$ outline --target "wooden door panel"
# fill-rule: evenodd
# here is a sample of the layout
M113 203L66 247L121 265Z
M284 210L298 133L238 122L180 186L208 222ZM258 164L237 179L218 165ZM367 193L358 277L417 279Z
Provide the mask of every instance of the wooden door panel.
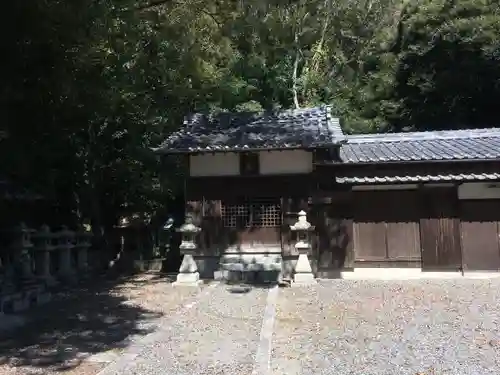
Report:
M381 222L361 222L359 221L354 224L355 259L355 260L364 261L370 261L385 260L387 257L386 230L385 223Z
M427 218L422 218L420 224L421 237L422 255L422 269L427 270L439 269L439 248L438 239L439 235L438 233L439 219Z
M332 203L321 204L315 205L314 210L315 213L313 222L316 227L316 243L314 249L314 257L316 260L318 272L325 274L345 268L353 268L353 239L352 220L349 216L351 202L348 197L343 197L339 196L332 199Z
M364 191L353 193L353 211L354 229L353 227L355 260L360 261L379 261L387 259L386 223L384 218L387 208L385 205L389 197L388 192L384 191Z
M420 223L420 231L422 251L422 266L424 270L448 270L453 271L462 269L462 259L460 239L460 228L458 216L458 209L459 205L455 186L448 188L432 188L424 189L421 196L423 209L422 217Z
M387 197L386 206L387 223L386 228L387 232L386 236L387 240L387 255L389 260L398 260L419 261L421 257L420 230L419 220L420 216L420 208L419 195L417 190L397 190L391 192L390 196Z
M491 270L500 270L500 262L499 231L498 229L500 216L500 201L494 200L471 200L461 202L461 227L462 245L464 269L472 271Z
M388 248L387 253L389 260L420 260L421 258L419 223L418 222L391 222L387 223L387 246Z

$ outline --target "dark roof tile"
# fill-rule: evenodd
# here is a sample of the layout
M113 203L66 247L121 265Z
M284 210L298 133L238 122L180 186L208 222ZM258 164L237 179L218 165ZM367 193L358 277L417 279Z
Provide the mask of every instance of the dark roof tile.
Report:
M437 174L415 175L391 176L336 176L336 182L342 184L366 184L389 183L410 183L433 182L445 182L468 181L500 181L500 173L468 173L466 174Z
M500 159L500 128L485 129L425 132L385 134L355 135L347 136L347 143L342 146L340 152L341 160L346 163L396 162L417 161L484 159Z
M155 151L165 153L177 152L222 151L236 151L248 149L297 148L325 147L343 142L345 138L337 118L332 117L329 106L322 107L260 113L224 113L214 116L196 114L186 117L183 128L169 136Z

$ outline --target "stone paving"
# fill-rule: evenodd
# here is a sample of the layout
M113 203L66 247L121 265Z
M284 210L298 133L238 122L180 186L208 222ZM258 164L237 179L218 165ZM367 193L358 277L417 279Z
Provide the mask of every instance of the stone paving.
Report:
M83 360L82 366L98 366L87 372L79 372L77 367L64 374L107 375L127 374L146 375L224 374L265 375L379 374L418 375L470 374L487 375L500 373L500 312L497 307L500 301L500 280L463 280L365 281L336 280L323 282L311 287L292 288L262 287L234 287L214 282L200 289L184 289L180 292L174 287L164 288L162 293L186 293L190 294L166 314L156 319L151 334L132 336L127 342L127 346L109 357L94 355Z

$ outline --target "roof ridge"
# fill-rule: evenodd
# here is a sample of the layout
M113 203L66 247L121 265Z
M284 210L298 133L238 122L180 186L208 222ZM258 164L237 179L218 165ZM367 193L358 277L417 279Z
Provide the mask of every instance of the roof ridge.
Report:
M329 133L332 137L339 137L339 135L342 139L344 143L346 139L347 139L345 133L344 133L340 123L340 118L332 115L332 106L327 104L322 106L324 111L325 111L326 119L326 123L327 129Z
M347 135L347 139L349 143L398 142L403 142L425 140L434 140L457 139L473 138L500 137L500 128L481 128L477 129L468 129L446 130L433 131L411 132L389 133L363 134Z

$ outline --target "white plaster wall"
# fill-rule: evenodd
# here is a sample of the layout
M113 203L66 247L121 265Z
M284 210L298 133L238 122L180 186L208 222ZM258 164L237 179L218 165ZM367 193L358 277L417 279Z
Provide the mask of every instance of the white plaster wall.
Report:
M312 153L302 150L287 150L285 151L266 151L260 152L260 171L262 175L275 175L284 174L307 173L311 173L313 168L312 159Z
M465 183L459 186L458 191L458 195L459 199L500 199L500 183L494 183L476 182L474 183Z
M260 174L265 175L273 175L303 173L309 173L313 170L312 157L312 153L301 150L288 150L284 151L263 151L259 153ZM224 176L239 175L239 153L217 153L213 154L190 155L190 175L194 177L198 176Z
M190 176L222 176L239 175L239 155L236 153L217 153L213 154L190 155Z

